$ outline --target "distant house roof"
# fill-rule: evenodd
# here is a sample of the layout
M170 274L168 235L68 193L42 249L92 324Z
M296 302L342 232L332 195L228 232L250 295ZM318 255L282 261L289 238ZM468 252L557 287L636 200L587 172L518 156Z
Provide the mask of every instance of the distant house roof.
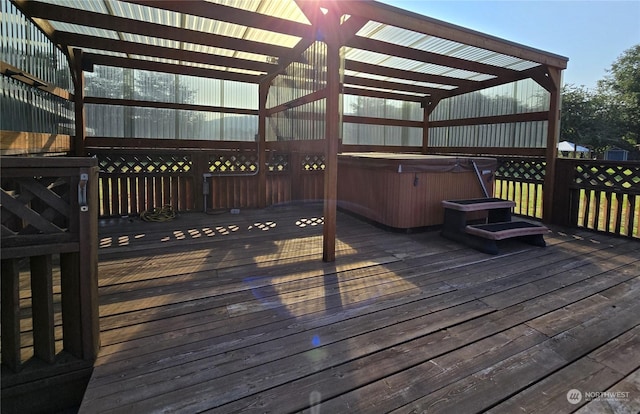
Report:
M567 141L562 141L558 143L558 150L561 151L583 152L589 152L591 151L587 148L583 146L577 145L571 142Z

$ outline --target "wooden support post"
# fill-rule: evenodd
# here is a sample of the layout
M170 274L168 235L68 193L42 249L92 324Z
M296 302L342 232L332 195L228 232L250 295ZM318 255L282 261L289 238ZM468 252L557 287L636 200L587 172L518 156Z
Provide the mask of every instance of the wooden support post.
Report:
M98 237L97 229L98 217L98 194L97 190L98 172L98 167L80 168L80 174L87 174L89 179L87 185L87 211L78 210L79 232L80 238L79 242L80 276L79 282L80 298L80 309L82 329L83 359L88 360L95 360L100 346L100 341L98 297L97 247Z
M85 79L83 69L83 53L81 49L73 49L73 61L74 65L73 70L75 71L74 98L75 120L75 134L73 146L75 156L86 156L85 139L86 139L85 132L86 123L85 119L84 100L84 95Z
M575 189L573 188L574 174L576 160L564 159L557 159L555 171L553 207L551 216L552 223L566 227L576 226L577 220L577 213L578 213L576 200L574 196Z
M259 84L259 103L258 126L258 135L257 139L258 153L258 208L264 208L268 205L266 188L267 184L267 167L266 144L266 122L267 118L266 105L270 84L269 81L265 81Z
M194 152L192 155L192 160L194 179L194 185L193 189L194 195L194 206L197 211L204 211L205 205L207 209L214 207L212 201L213 197L210 190L209 194L204 194L203 188L204 182L203 174L208 173L209 163L209 157L208 153L202 152ZM208 179L209 187L211 184L211 178ZM205 197L208 197L206 205L204 202Z
M557 147L560 125L561 92L560 88L561 80L561 70L556 68L548 68L549 77L553 82L554 88L550 91L550 101L546 150L546 162L545 175L543 187L543 210L542 221L545 223L554 223L553 215L554 193L556 173Z
M3 259L1 262L1 287L0 291L1 297L1 345L2 349L1 356L2 363L14 372L18 372L21 368L21 364L20 317L19 280L19 259Z
M429 109L427 105L423 103L423 114L422 137L422 154L427 154L429 146L429 117L430 113Z
M340 88L340 76L341 66L340 45L338 41L339 25L338 17L331 12L326 15L325 37L327 45L327 76L326 99L325 162L324 185L324 214L323 237L323 259L326 263L335 261L337 202L338 164L337 157L340 134L340 104L339 100Z
M427 96L422 103L423 113L423 123L422 127L423 131L422 136L422 154L427 154L429 151L429 119L430 115L438 104L441 98L434 96Z
M64 253L60 255L61 291L62 324L63 334L63 349L72 355L81 359L83 358L82 339L82 327L79 309L81 308L80 301L80 271L79 264L80 260L78 251L77 252Z
M30 256L31 280L32 303L33 338L34 348L34 355L44 361L49 363L53 363L55 359L54 315L53 302L52 263L51 255Z
M291 140L285 143L286 150L289 154L290 172L290 187L291 201L297 201L304 200L303 183L302 177L303 171L302 155L300 151L300 146L297 145L293 146Z

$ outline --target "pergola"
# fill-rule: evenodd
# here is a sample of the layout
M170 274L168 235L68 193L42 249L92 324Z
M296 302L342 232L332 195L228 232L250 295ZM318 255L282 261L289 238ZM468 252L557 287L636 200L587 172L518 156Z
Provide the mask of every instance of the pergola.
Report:
M557 384L571 377L566 389L588 384L597 394L625 390L637 373L637 354L626 352L638 333L637 258L640 216L639 168L637 163L557 158L562 73L569 59L369 0L0 0L1 106L2 411L24 413L67 409L148 411L179 410L229 412L238 409L297 411L319 407L329 411L439 409L504 410L543 406L562 411L571 403ZM502 226L512 213L551 224L527 241L539 243L544 232L548 249L507 244L498 256L471 250L459 232L474 215L459 199L491 196L484 182L492 184L496 200L467 203L496 209ZM406 207L401 214L424 216L427 195L444 232L387 232L439 224L373 226L336 212L383 198ZM465 171L402 169L374 164L353 173L357 158L446 161ZM164 223L148 223L135 217L167 205L177 212L195 212ZM361 203L348 199L349 193L371 196ZM456 199L434 188L455 189ZM471 177L464 185L449 176ZM308 207L290 204L323 200ZM382 183L382 173L397 180ZM584 400L586 410L600 407Z
M12 0L68 57L75 91L71 93L26 73L7 62L3 62L3 73L75 103L75 136L71 153L86 156L88 147L138 146L140 139L114 143L114 138L86 136L85 106L89 104L193 110L258 116L257 140L259 151L259 165L265 165L268 142L283 140L299 140L315 146L319 141L325 157L324 182L324 260L331 261L335 259L335 226L338 171L337 153L346 150L389 150L389 146L342 141L343 124L414 128L421 131L421 145L396 145L392 150L442 154L451 153L537 156L546 158L544 219L548 221L552 203L560 102L561 72L566 68L567 58L477 32L373 1L302 0L220 1L103 0L99 1L67 0L36 1ZM150 102L133 99L85 96L85 74L97 65L224 80L258 85L258 109L252 109L170 102ZM528 79L535 81L549 96L541 110L490 112L467 111L456 116L431 116L442 103L477 92ZM431 138L429 133L437 129L544 122L544 143L527 138L519 146L496 137L483 140L481 144L455 144ZM400 119L349 113L343 109L342 98L348 96L410 103L422 107L422 119ZM278 124L278 117L313 123L301 137L300 127L283 139L269 122ZM182 140L160 140L167 147L211 147L211 141ZM260 170L259 200L264 204L265 174Z

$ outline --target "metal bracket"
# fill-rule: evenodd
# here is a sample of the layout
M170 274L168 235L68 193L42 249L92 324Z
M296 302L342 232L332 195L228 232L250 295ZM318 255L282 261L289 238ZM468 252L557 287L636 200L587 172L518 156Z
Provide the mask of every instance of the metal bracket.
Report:
M88 174L84 173L80 173L80 180L78 184L78 203L80 207L80 212L88 212L89 208L87 204L87 190Z
M485 198L489 198L489 195L487 189L481 176L478 168L474 160L470 160L470 162L473 166L476 176L480 184Z

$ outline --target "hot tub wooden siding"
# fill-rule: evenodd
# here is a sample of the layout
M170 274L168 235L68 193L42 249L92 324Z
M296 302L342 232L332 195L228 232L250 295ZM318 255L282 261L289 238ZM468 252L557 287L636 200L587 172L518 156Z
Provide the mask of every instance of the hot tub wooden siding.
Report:
M479 168L489 194L493 194L493 179L496 163L495 159L487 158L450 157L410 154L339 154L338 206L341 208L390 227L405 229L428 226L442 225L444 212L440 201L451 199L480 198L484 194L469 159L475 160ZM459 171L445 171L448 169L456 169Z

